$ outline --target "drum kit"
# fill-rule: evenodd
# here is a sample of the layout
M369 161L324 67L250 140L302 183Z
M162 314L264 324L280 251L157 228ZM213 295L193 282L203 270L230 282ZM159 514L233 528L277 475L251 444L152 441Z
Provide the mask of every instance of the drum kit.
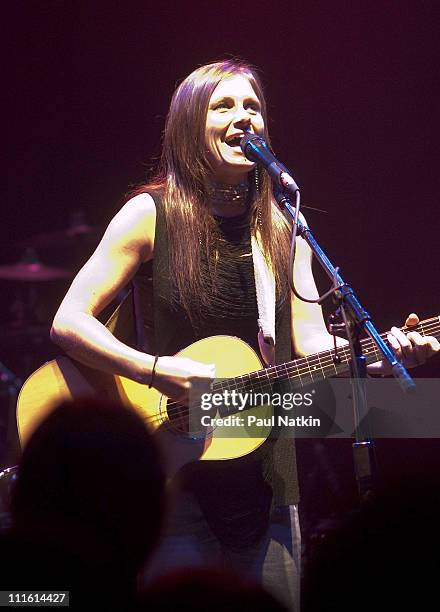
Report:
M3 294L0 330L2 340L0 346L0 402L2 408L0 416L0 467L13 463L18 459L19 451L15 414L17 396L22 384L22 380L45 361L56 355L49 339L49 331L52 318L66 288L66 282L72 279L77 269L96 245L100 236L99 229L86 223L82 213L74 213L68 228L62 230L37 234L19 242L17 246L21 249L22 255L18 261L0 265L0 286L3 290ZM42 251L48 261L57 261L56 265L43 263L38 256Z

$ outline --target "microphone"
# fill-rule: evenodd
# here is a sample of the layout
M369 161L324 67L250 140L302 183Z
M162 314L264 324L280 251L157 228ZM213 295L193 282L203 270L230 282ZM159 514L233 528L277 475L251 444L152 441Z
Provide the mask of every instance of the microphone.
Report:
M287 192L293 196L299 189L295 181L285 166L279 162L270 150L263 138L253 133L247 132L243 136L240 142L240 146L246 158L253 162L261 163L266 169L273 181Z

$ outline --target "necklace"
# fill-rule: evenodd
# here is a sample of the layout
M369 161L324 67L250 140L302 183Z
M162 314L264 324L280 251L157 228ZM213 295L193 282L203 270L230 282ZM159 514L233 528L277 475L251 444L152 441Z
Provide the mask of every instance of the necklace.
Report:
M224 204L240 204L245 205L247 202L249 187L247 183L242 183L235 185L231 185L219 183L213 183L208 186L208 195L213 202Z

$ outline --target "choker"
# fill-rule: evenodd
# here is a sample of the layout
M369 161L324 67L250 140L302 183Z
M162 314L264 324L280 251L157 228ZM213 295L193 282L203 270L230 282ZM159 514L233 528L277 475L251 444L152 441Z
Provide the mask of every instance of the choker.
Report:
M225 204L241 204L246 205L249 191L248 183L242 183L235 185L231 185L219 183L211 183L208 187L208 194L211 200L214 202Z

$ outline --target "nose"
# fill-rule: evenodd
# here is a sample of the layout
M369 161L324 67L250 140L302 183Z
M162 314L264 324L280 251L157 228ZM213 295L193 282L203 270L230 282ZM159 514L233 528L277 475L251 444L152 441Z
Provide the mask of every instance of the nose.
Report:
M252 118L247 109L240 105L237 109L236 115L234 119L234 126L241 129L250 129L252 122Z

